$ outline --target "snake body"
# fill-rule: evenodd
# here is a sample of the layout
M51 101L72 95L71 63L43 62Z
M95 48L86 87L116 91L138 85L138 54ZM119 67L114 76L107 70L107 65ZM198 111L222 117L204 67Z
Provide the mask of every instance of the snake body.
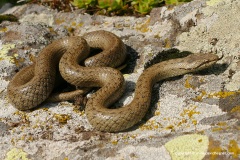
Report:
M138 122L145 116L150 104L152 87L157 82L164 79L184 74L198 71L206 68L214 64L219 58L213 54L193 54L183 58L175 59L162 62L154 65L147 69L140 75L135 88L134 98L130 104L116 109L109 109L110 105L117 101L124 91L125 82L121 72L111 67L116 67L120 65L126 57L126 48L123 42L115 35L106 31L96 31L87 34L82 37L70 37L63 39L57 40L42 50L35 64L25 68L16 74L9 84L7 91L10 102L17 108L21 110L31 109L45 101L52 91L56 80L55 79L59 63L59 70L63 78L70 83L76 86L87 87L99 87L100 89L90 97L86 105L86 114L89 122L95 129L100 131L115 132L121 131L131 127ZM88 57L90 47L95 48L99 48L104 51L95 58L89 58L85 60L85 67L81 65L81 61Z

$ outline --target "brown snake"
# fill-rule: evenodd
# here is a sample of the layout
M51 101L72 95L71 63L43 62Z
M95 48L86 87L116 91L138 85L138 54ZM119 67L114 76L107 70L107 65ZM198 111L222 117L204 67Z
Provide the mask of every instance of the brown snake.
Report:
M121 97L124 91L124 86L125 82L121 72L111 67L117 67L123 62L126 56L126 48L123 42L115 35L106 31L95 31L87 34L82 37L69 37L55 41L42 50L37 59L36 63L23 69L15 75L8 85L7 91L9 100L13 106L20 110L26 110L36 107L47 99L52 91L56 80L55 79L58 66L62 77L68 82L76 86L87 87L101 87L87 102L86 107L86 114L89 121L94 128L100 131L115 132L124 130L131 127L142 119L145 115L150 105L152 86L159 81L167 78L198 71L206 68L214 64L220 58L213 54L193 54L183 58L169 60L154 65L144 71L140 76L137 82L135 90L134 98L131 103L123 107L115 109L109 109L108 107ZM86 67L78 64L88 56L90 48L101 48L104 52L84 61Z

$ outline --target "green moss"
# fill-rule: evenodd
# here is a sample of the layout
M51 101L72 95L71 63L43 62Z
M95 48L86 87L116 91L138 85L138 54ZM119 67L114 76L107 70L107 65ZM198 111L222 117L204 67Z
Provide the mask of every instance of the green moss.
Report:
M185 2L189 2L192 0L75 0L71 3L75 6L79 8L84 8L87 10L95 10L99 13L107 13L101 10L104 10L108 12L121 13L134 13L147 14L153 9L151 8L163 6L165 4L175 5L180 4Z
M165 0L165 3L171 5L177 5L185 2L189 2L193 0Z
M17 22L18 20L18 18L11 14L8 14L4 15L0 15L0 23L4 22L2 21L6 21Z

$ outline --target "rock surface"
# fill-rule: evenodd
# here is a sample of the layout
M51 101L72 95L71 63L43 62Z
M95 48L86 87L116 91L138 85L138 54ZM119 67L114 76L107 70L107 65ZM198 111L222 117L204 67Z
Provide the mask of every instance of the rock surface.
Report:
M240 152L239 120L240 116L240 96L239 92L240 80L239 62L240 58L240 37L237 33L240 29L240 16L239 12L240 2L236 0L195 0L189 3L171 8L165 7L153 9L149 17L116 17L94 16L82 14L77 10L72 13L64 13L55 11L45 7L31 4L15 7L4 12L14 14L19 18L19 22L9 22L5 21L0 24L0 82L0 105L0 159L66 159L152 159L175 159L238 159ZM144 68L144 65L155 57L164 57L175 52L180 54L184 51L196 53L211 52L223 57L216 65L206 71L171 79L155 85L152 104L144 120L126 132L116 133L103 133L96 131L90 126L84 113L70 102L52 103L43 104L37 109L25 112L18 111L7 102L6 88L9 81L18 70L31 63L40 50L52 41L65 36L78 35L83 35L84 33L101 29L111 31L120 37L128 47L130 58L128 68L124 76L127 81L126 93L119 103L127 104L131 101L136 80Z

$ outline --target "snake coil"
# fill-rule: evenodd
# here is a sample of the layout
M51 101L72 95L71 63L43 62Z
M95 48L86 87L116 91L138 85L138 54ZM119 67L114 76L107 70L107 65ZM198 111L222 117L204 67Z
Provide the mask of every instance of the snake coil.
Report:
M86 105L86 113L88 120L95 129L100 131L115 132L121 131L131 127L137 123L145 116L150 104L152 87L157 82L164 79L193 72L204 69L214 64L219 58L213 54L193 54L183 58L169 60L154 65L146 69L140 76L137 82L134 94L134 98L130 104L116 109L109 109L110 105L117 101L124 91L125 82L121 72L111 67L116 67L122 64L126 57L126 48L121 39L112 33L101 30L88 33L82 37L69 37L54 41L40 52L35 64L29 66L23 69L15 75L8 85L7 92L9 100L13 106L20 110L26 110L36 107L47 99L51 93L54 87L56 79L56 73L59 69L62 76L66 81L76 86L85 87L98 87L100 88L88 101ZM91 47L102 49L101 53L91 58L87 58ZM85 59L85 66L78 65Z

